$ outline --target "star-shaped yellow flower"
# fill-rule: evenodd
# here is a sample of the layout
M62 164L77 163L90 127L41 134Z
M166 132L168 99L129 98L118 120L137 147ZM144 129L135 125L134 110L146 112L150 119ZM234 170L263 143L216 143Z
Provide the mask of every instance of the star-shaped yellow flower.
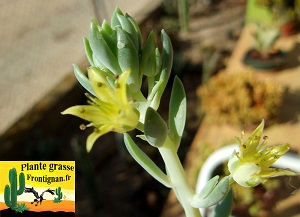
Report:
M278 159L290 149L288 144L272 146L272 147L265 148L266 142L266 137L261 144L260 141L264 126L264 120L262 122L245 142L239 138L239 145L240 151L237 153L233 153L228 162L228 167L233 179L240 185L246 187L253 187L265 182L268 178L287 175L288 176L293 176L297 174L287 169L286 170L275 168L270 168L274 162Z
M87 151L90 151L95 141L101 136L111 131L122 133L135 129L139 120L139 111L134 107L133 102L129 101L128 102L126 82L131 71L127 71L116 77L114 82L109 83L107 73L95 67L90 67L88 70L88 76L92 87L97 97L88 96L90 105L80 105L71 107L62 112L62 114L72 114L90 122L87 127L95 126L94 132L88 136L87 143Z

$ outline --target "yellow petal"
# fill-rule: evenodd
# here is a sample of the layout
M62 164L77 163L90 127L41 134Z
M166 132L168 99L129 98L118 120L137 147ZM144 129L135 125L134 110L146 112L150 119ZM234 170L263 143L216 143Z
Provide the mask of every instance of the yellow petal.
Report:
M94 132L92 133L88 136L86 146L87 152L90 152L96 140L103 135L111 131L112 127L109 125L104 125L99 128L95 128Z
M258 154L259 156L258 158L257 156L256 162L261 165L260 166L264 167L268 167L272 165L284 154L289 150L289 146L288 144L284 144L282 145L273 146L268 148L267 148Z
M298 174L290 170L286 169L273 168L269 168L264 170L260 173L260 176L263 178L268 178L282 176L295 176Z
M245 143L240 145L241 151L241 157L245 158L254 154L258 151L259 143L263 132L264 126L264 119L258 127L257 127L246 141Z
M105 102L115 102L116 98L116 96L115 92L113 88L110 84L107 79L107 73L106 73L98 68L94 67L90 67L89 69L88 67L88 76L92 87L98 99Z
M120 75L118 79L117 80L116 88L116 92L119 98L123 104L127 104L128 103L127 96L126 86L127 86L126 82L128 77L130 73L130 71L128 70L126 71Z
M80 105L78 106L74 106L69 108L62 112L63 115L68 114L76 116L88 121L91 122L98 124L107 123L107 118L99 108L95 106L89 105Z

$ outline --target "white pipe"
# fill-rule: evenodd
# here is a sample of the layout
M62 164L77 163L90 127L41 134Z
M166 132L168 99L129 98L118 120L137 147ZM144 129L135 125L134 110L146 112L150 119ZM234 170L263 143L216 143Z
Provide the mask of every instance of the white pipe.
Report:
M219 149L212 153L204 163L199 173L198 178L196 184L196 193L199 193L201 190L212 177L213 173L214 170L220 165L227 161L231 155L234 151L235 149L237 153L239 151L239 147L236 143L231 145L227 146L219 148ZM279 158L273 165L275 167L284 169L288 168L293 171L299 173L300 171L300 158L298 155L288 152ZM200 209L202 216L205 216L205 209Z

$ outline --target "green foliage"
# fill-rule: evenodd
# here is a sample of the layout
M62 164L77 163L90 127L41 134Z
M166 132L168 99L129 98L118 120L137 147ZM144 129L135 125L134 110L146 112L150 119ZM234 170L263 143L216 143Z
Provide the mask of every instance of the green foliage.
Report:
M256 0L257 5L264 7L268 9L272 12L274 22L276 22L280 24L282 24L285 22L292 20L299 19L299 10L300 4L299 0Z
M55 202L53 203L60 203L62 201L62 197L63 195L61 191L61 187L59 187L55 189L55 195L56 193L57 197L55 197L53 201Z
M165 122L159 114L158 112L153 109L154 108L149 107L147 110L145 118L144 129L145 136L150 145L154 146L155 147L162 147L167 137L167 130L168 132L167 126Z
M186 120L186 113L187 105L185 91L182 83L178 77L175 77L172 89L170 102L169 107L169 134L172 139L173 139L174 143L177 147L178 149L180 142L184 129Z
M274 45L279 37L280 36L280 32L278 28L274 27L268 27L258 24L257 23L255 32L253 33L254 45L255 49L261 53L262 55L267 57L270 52L272 52L272 49L274 49Z
M126 132L124 135L124 142L126 147L128 151L135 160L151 175L158 181L167 187L171 187L171 185L169 177L164 173L162 171L143 151L137 146L130 136Z
M224 199L219 203L216 206L213 210L212 213L210 213L209 217L229 217L231 213L231 211L233 200L233 194L232 189L230 189Z
M223 178L218 182L219 176L215 176L210 180L208 182L200 192L199 194L195 194L191 201L191 205L196 208L206 208L210 206L214 205L218 203L226 196L231 184L230 183L231 177L227 176Z
M17 172L15 168L13 168L9 170L9 178L10 186L8 185L5 186L4 193L4 200L6 205L12 209L15 210L17 206L17 196L23 194L25 186L25 178L24 173L21 172L19 175L19 189L17 189Z
M24 211L28 211L29 210L25 203L21 203L23 204L17 204L16 208L14 209L16 213L23 213Z
M243 71L238 73L221 72L210 80L207 84L202 86L197 90L197 94L201 102L201 110L206 114L207 120L213 123L226 123L241 126L251 126L259 124L263 118L269 124L273 124L276 120L277 115L283 99L283 88L273 81L258 79L252 71Z

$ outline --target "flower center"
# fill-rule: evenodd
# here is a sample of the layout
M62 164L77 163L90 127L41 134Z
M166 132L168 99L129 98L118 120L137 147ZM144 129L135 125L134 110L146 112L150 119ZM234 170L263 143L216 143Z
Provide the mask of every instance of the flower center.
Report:
M252 176L258 174L259 174L261 170L261 168L254 163L252 162L247 162L249 163L244 163L239 166L238 167L234 172L233 175L233 179L239 184L245 187L249 187L256 184L251 182L256 182L256 179Z

